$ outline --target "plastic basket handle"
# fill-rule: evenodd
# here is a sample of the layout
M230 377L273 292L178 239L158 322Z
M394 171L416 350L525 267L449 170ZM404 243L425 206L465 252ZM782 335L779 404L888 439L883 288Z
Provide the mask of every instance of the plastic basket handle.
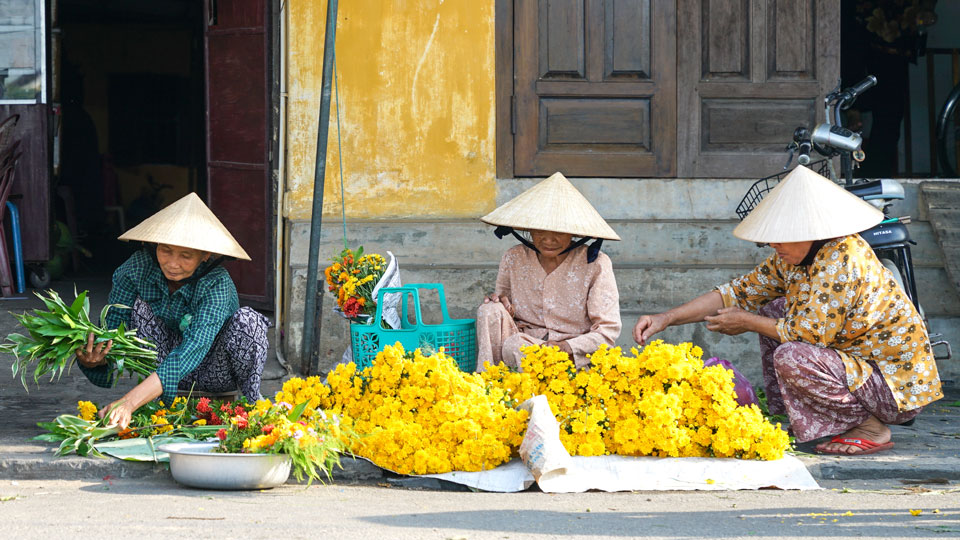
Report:
M441 312L443 319L443 324L450 324L453 320L449 315L446 302L445 301L445 293L443 285L440 283L415 283L413 284L407 284L406 287L414 287L418 289L428 289L437 290Z
M397 287L383 287L378 291L377 306L374 322L378 325L382 323L383 298L386 293L398 293L402 294L401 314L401 319L406 318L407 294L408 292L413 298L417 326L422 325L422 315L419 300L418 289L410 285Z

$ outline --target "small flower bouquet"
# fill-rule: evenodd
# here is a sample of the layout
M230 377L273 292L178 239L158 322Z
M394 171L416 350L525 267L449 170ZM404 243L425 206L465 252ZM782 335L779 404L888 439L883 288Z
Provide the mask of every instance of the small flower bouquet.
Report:
M124 371L141 379L156 371L157 355L153 343L138 338L135 330L126 329L122 322L117 329L107 329L105 322L107 311L112 308L129 309L125 306L114 304L104 306L100 316L100 326L90 319L90 303L87 290L75 295L75 300L69 305L54 290L48 290L45 295L35 293L49 311L34 309L33 313L13 314L16 320L26 333L11 333L0 346L0 353L10 354L15 357L12 367L13 376L19 375L21 382L26 390L28 373L32 367L34 381L38 382L40 377L49 374L52 380L57 379L70 368L75 360L75 352L87 343L88 335L92 333L97 344L112 340L113 345L107 356L108 368L115 373L115 381Z
M344 317L355 322L368 322L376 312L376 300L373 295L375 288L386 270L387 264L383 256L376 254L364 254L362 245L355 252L348 248L343 250L324 271L328 289L337 299L337 311Z
M60 443L55 453L59 456L74 454L84 456L91 455L103 457L95 447L97 443L119 439L148 438L156 436L179 437L202 439L213 436L219 428L216 424L223 423L210 406L210 399L190 400L178 396L169 407L160 401L148 403L135 411L127 428L121 429L107 425L108 415L102 419L97 416L100 407L89 401L79 401L77 405L77 415L64 414L59 416L51 422L42 422L37 425L47 431L33 439L42 441ZM233 404L216 402L217 410L229 409L229 413L220 412L223 417L247 410L251 407L241 400ZM199 412L205 404L217 422L209 423L210 416Z
M220 442L214 453L286 454L291 458L294 475L298 481L306 477L311 481L323 479L321 474L330 479L333 466L339 465L339 456L346 448L344 441L350 438L342 433L336 417L329 417L320 409L308 417L303 415L308 403L304 402L295 407L283 402L272 404L268 401L262 401L251 411L230 417L227 425L217 431L216 435Z

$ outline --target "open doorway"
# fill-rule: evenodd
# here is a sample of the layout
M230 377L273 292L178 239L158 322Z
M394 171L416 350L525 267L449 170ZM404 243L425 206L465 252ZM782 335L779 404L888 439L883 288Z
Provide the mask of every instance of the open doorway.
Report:
M59 170L55 170L54 225L54 256L47 266L53 280L63 274L107 276L138 247L115 240L121 233L192 190L205 199L207 187L205 144L204 33L202 3L191 0L59 0L56 22L61 33L60 62Z

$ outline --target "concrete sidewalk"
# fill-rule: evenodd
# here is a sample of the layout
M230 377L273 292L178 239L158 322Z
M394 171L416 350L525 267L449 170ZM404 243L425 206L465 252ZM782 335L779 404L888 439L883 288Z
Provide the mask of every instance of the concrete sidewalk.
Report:
M85 479L164 476L169 474L166 465L128 462L112 458L55 457L52 452L53 445L29 440L42 432L35 423L51 420L60 414L75 413L77 401L83 399L105 404L120 397L130 386L130 380L111 390L92 386L76 369L57 382L42 381L39 386L31 384L28 393L11 374L11 357L0 355L0 479ZM949 381L945 386L946 397L926 409L912 426L892 426L895 447L889 451L866 456L827 456L803 454L799 457L818 481L873 480L896 480L921 483L960 484L960 387ZM364 481L382 477L381 470L364 461L345 460L344 469L335 475L335 481ZM30 295L26 300L4 300L0 305L0 339L15 329L15 321L8 311L18 312L40 306L38 301ZM271 366L273 379L264 381L261 392L270 397L280 388L282 371L278 366ZM91 289L96 299L105 297L104 283L78 283L78 290ZM58 287L72 299L72 285ZM800 445L799 451L812 452L812 444ZM99 314L99 305L93 309Z

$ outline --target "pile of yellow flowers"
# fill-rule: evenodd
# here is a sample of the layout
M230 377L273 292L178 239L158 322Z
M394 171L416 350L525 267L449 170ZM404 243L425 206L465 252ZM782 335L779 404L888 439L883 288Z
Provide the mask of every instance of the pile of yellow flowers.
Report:
M719 365L704 368L701 349L689 343L672 345L656 340L638 353L635 348L625 357L619 348L600 347L592 356L590 370L577 370L567 355L555 347L527 347L522 362L522 373L510 371L505 365L489 366L483 376L491 386L501 388L507 401L518 402L543 393L561 425L561 441L572 455L591 456L610 454L633 456L688 457L728 457L769 460L779 459L789 446L789 434L765 420L757 406L737 406L732 373Z
M448 472L453 470L476 471L493 468L508 461L521 441L526 428L527 412L514 409L503 400L503 392L497 389L489 392L480 375L461 372L453 359L441 351L425 356L419 351L408 355L399 344L381 350L372 366L358 372L353 363L338 366L328 377L329 389L317 379L288 381L275 398L293 403L316 398L327 412L340 416L343 428L359 435L350 448L355 454L369 459L380 466L404 474L424 474Z

